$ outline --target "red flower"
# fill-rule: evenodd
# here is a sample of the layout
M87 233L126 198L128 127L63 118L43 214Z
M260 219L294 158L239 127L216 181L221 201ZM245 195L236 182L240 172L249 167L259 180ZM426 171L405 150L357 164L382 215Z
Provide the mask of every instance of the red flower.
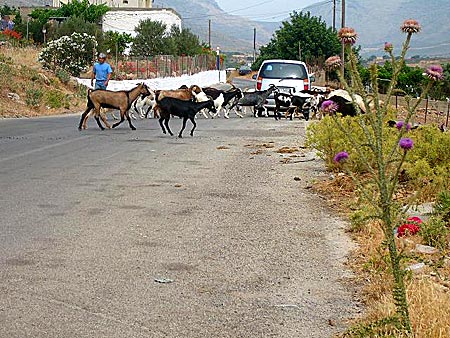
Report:
M8 37L18 40L20 40L22 37L21 33L17 32L13 30L11 30L7 29L3 31L2 34Z
M398 237L402 237L409 234L410 235L414 235L418 232L420 231L420 226L423 222L419 217L415 216L414 217L410 217L406 220L412 223L407 223L402 225L397 229L397 233Z

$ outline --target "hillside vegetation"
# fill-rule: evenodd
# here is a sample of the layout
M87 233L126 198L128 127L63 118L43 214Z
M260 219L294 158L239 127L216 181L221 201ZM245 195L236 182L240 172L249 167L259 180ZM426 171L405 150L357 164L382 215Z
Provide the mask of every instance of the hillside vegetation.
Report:
M52 73L43 70L37 61L39 50L33 47L23 48L18 48L2 46L0 49L0 78L5 79L1 88L0 103L0 117L26 117L78 112L82 110L85 104L85 90L77 85L77 83L65 74L61 74L59 78Z

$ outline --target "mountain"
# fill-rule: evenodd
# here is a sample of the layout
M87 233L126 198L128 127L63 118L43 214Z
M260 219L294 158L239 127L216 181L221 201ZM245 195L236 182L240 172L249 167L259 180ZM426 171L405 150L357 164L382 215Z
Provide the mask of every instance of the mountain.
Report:
M408 55L433 56L450 57L450 21L447 16L450 11L450 0L346 0L346 26L353 27L358 33L358 43L362 48L362 56L382 55L384 42L390 42L394 44L395 50L399 50L406 36L400 32L400 27L403 21L410 18L416 19L422 25L422 31L413 37ZM256 49L268 43L276 30L281 26L281 22L270 22L252 21L242 17L225 13L218 5L215 0L154 0L153 7L172 8L178 12L183 20L183 25L199 36L201 40L207 43L211 40L212 49L220 45L221 51L233 51L252 52L254 31L256 28ZM330 26L332 25L332 1L326 0L305 8L304 11L310 11L312 15L319 16ZM0 6L6 3L10 6L18 7L23 6L39 6L51 4L51 0L0 0ZM336 9L336 27L340 27L340 1ZM209 35L209 19L211 23L211 30Z
M404 20L412 18L418 21L422 27L422 32L413 36L408 56L414 55L446 57L450 56L450 22L448 18L450 11L450 0L392 0L388 1L382 0L359 0L357 1L346 1L346 26L354 28L358 34L358 42L362 47L362 55L383 55L384 41L393 43L395 50L399 51L406 35L400 31L400 27ZM304 9L304 11L310 11L312 15L322 17L331 27L332 23L332 4L328 6L311 6ZM336 26L341 28L341 11L339 5L336 12Z
M174 9L179 13L183 20L183 25L199 36L201 40L207 43L209 42L209 20L211 20L211 45L214 50L218 45L222 50L231 51L249 51L253 51L254 29L256 29L256 47L258 51L260 46L266 44L272 36L274 30L280 26L280 23L262 22L252 21L242 17L225 13L218 5L215 0L193 0L189 1L183 0L154 0L153 7L169 7Z

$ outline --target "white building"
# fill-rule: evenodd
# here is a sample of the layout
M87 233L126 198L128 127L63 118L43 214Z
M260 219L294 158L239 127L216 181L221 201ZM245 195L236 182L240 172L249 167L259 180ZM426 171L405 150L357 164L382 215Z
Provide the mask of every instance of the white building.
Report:
M109 31L114 31L120 33L128 33L134 37L136 34L135 29L141 21L149 19L153 21L159 21L163 23L167 26L168 33L173 25L175 25L181 29L181 16L173 9L152 8L153 0L88 0L91 4L95 5L106 4L111 8L102 18L102 29L104 32ZM53 0L53 7L59 7L64 4L71 0Z
M159 21L163 23L167 26L167 32L169 32L172 26L175 25L181 29L181 18L173 9L141 9L122 8L118 9L112 9L103 15L102 24L102 29L104 32L109 31L114 31L120 33L127 33L134 37L136 36L135 27L137 27L141 21L149 19L153 21Z
M112 8L145 8L147 9L152 7L153 0L89 0L90 3L94 5L106 4L108 6ZM66 4L71 0L53 0L53 7L61 7L61 4Z

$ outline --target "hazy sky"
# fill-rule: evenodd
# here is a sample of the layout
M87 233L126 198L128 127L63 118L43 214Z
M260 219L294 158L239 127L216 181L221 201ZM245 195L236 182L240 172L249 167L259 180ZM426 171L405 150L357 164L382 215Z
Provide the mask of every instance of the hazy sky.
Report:
M253 20L262 21L280 21L286 18L294 10L299 11L305 7L313 4L317 4L317 6L326 5L331 1L328 0L215 0L222 9L230 14L243 16Z

